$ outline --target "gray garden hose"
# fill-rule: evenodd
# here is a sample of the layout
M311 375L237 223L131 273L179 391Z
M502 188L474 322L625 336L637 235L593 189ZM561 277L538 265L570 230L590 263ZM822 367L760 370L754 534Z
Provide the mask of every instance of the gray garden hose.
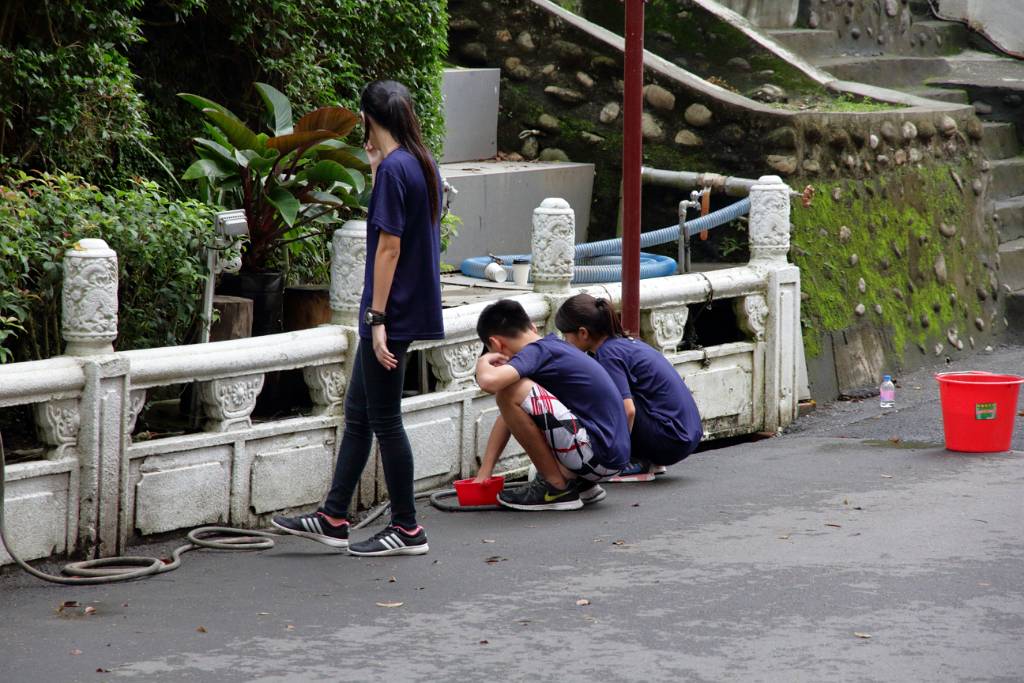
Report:
M200 527L187 533L189 543L173 550L170 561L166 562L160 558L139 556L127 556L106 558L76 562L65 565L61 570L66 576L51 575L38 570L21 559L10 544L5 534L5 485L6 467L2 436L0 436L0 543L15 562L24 570L33 576L45 581L67 585L103 584L133 580L175 570L181 565L181 557L184 553L201 548L224 550L262 550L274 547L273 535L265 532L245 530L223 527Z

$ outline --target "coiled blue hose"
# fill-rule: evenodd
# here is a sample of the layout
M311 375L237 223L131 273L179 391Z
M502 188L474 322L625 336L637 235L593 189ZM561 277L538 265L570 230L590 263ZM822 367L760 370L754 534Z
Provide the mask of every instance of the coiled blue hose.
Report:
M615 281L621 278L622 237L575 245L575 265L573 283L591 283ZM686 223L686 232L691 235L718 227L748 213L750 208L750 198L745 198L728 206ZM640 278L644 279L675 274L677 265L675 260L669 257L645 253L641 253ZM677 224L641 234L639 247L646 248L678 240L680 228ZM476 278L485 278L484 270L493 260L488 256L465 258L460 267L462 274ZM512 260L531 260L530 254L500 255L510 280L512 276ZM597 265L593 260L601 260Z

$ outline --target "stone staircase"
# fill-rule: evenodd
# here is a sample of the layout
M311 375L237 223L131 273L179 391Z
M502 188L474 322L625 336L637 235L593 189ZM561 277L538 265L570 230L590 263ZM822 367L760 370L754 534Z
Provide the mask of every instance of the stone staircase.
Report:
M851 41L849 29L837 40L837 31L831 28L788 28L763 30L765 34L814 65L840 79L900 90L923 98L956 103L972 103L984 127L983 147L991 167L989 218L998 225L1000 239L999 256L1001 282L1010 289L1006 307L1011 333L1024 338L1024 154L1024 62L985 50L985 45L962 24L932 19L926 2L910 2L911 19L909 49L905 37L899 47L881 46L877 36L865 35Z

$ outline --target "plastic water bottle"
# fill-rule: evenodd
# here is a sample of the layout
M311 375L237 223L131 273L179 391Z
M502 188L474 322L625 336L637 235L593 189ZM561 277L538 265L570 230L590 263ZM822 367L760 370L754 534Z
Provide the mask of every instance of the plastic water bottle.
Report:
M880 386L880 408L891 408L895 407L895 386L890 375L884 375L882 384Z

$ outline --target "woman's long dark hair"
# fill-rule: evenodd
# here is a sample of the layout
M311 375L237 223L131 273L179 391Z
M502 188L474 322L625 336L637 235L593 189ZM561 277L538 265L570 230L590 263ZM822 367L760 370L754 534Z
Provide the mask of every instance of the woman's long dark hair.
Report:
M586 293L582 293L566 299L557 312L555 318L555 325L558 330L563 333L577 332L580 328L585 328L593 336L598 338L623 336L623 329L621 323L612 303L603 298L596 298Z
M410 152L418 161L423 171L428 191L432 220L440 221L440 209L439 186L436 169L431 156L422 141L421 127L414 110L411 94L404 84L391 80L378 80L368 84L361 93L360 106L363 112L373 119L373 122L389 131L396 141ZM368 121L365 127L364 138L368 138L370 125Z

